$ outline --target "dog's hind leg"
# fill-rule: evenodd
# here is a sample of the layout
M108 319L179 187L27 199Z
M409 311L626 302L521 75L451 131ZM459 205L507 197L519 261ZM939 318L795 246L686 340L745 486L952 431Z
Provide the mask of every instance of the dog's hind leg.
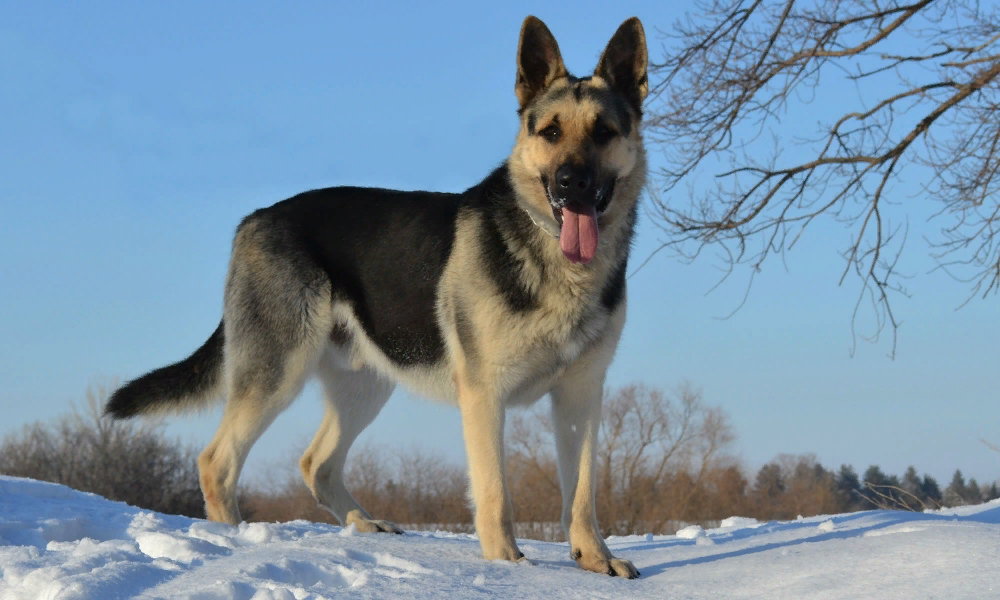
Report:
M249 390L245 393L229 398L219 427L213 439L198 458L201 485L205 502L206 514L209 520L239 525L242 519L236 498L236 489L239 476L251 447L282 410L287 407L298 391L286 389L289 393L279 394L266 394L259 390Z
M213 439L199 457L200 480L209 520L236 524L242 521L235 494L238 478L252 445L280 413L295 399L328 343L333 323L330 280L327 275L310 261L280 224L260 218L248 218L237 233L226 285L224 310L225 342L223 362L228 399L221 423Z
M300 468L305 482L312 491L319 504L331 512L344 526L355 525L358 531L373 532L404 533L401 529L388 521L376 520L354 499L344 484L343 475L346 459L351 446L359 434L376 418L393 391L394 384L368 368L355 371L336 368L328 355L322 359L318 372L324 385L327 405L325 416L312 442L300 460Z
M300 392L307 376L321 351L306 344L287 358L278 370L255 362L244 362L234 367L228 377L230 393L220 425L213 439L200 456L198 462L207 515L210 520L238 524L241 518L236 499L236 488L239 476L252 445L282 411L286 409ZM266 371L271 371L271 377L262 376Z

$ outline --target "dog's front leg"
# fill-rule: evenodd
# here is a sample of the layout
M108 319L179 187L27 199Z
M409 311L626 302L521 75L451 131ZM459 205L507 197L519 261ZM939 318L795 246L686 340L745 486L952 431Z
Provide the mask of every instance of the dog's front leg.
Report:
M475 507L475 523L484 557L489 560L498 559L516 561L523 559L523 555L516 546L513 528L513 510L507 486L504 463L504 438L505 407L501 398L483 386L460 375L456 379L458 395L469 467L472 494Z
M596 511L596 456L603 392L604 370L590 365L577 365L552 392L552 412L558 457L558 468L563 500L562 523L570 545L570 555L585 570L633 579L639 576L639 572L629 560L614 558L600 534Z

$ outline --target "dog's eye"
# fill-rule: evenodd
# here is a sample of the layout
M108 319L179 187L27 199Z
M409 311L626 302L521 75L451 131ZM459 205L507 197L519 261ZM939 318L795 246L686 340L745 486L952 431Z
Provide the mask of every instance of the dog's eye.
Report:
M597 123L594 128L592 136L595 142L599 145L605 144L617 135L617 132L606 125L602 123Z
M561 135L561 130L555 125L550 125L542 130L538 133L548 141L553 143L557 142Z

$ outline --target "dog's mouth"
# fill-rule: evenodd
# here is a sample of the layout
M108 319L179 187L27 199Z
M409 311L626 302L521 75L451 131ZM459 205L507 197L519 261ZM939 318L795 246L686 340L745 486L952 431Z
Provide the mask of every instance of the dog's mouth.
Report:
M571 201L553 196L544 181L543 182L553 215L560 228L559 240L561 249L568 260L577 264L590 262L596 254L599 236L598 219L608 207L614 191L614 179L607 184L600 187L595 194L593 203L575 200Z

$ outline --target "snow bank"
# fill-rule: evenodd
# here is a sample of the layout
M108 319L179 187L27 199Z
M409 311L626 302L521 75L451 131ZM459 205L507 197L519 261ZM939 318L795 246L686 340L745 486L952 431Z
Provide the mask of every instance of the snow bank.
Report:
M243 524L237 527L145 511L52 484L0 476L0 597L4 600L155 598L211 600L321 599L357 596L400 599L514 597L553 598L717 598L754 597L867 598L887 592L903 597L981 598L1000 594L1000 500L979 506L924 513L876 511L765 523L737 516L723 521L718 529L687 527L674 536L632 536L608 539L614 553L632 560L643 574L640 580L628 581L582 572L569 557L568 545L522 539L520 547L534 566L482 561L475 535L423 532L394 537L299 521L282 524Z

